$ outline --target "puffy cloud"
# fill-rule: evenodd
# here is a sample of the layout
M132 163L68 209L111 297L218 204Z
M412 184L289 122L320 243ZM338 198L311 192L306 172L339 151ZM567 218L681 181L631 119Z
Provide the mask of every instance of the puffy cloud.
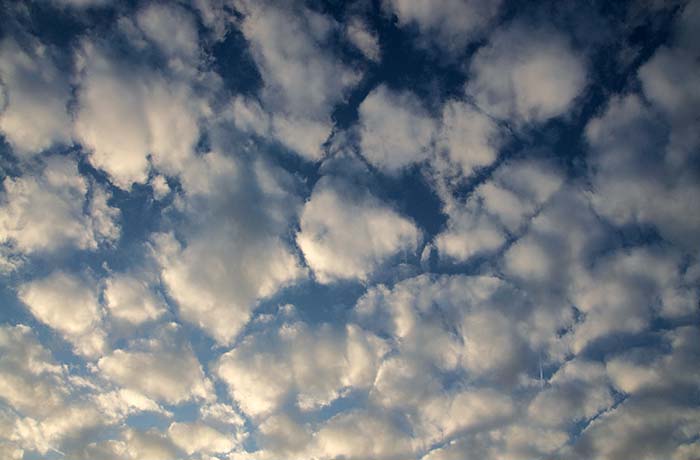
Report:
M503 257L503 264L506 274L534 292L547 291L555 296L560 295L568 290L577 269L588 262L597 246L609 237L599 219L592 210L586 195L575 185L562 187L531 220L526 230L516 242L508 248Z
M54 361L49 351L40 344L29 327L22 325L15 326L7 325L1 325L0 331L0 396L5 402L21 413L34 416L39 415L46 415L61 405L67 392L63 382L61 366ZM42 404L35 404L40 400Z
M669 163L675 165L692 155L693 146L697 146L700 140L694 127L698 116L700 103L697 79L692 78L700 69L697 59L698 24L700 26L700 5L694 0L684 5L682 12L677 16L671 45L660 46L651 59L639 69L639 76L645 94L657 108L667 116L672 127L670 136L668 157Z
M67 107L71 89L68 76L57 68L52 56L52 49L35 40L31 40L23 47L11 38L5 38L0 45L0 101L2 101L2 111L0 115L0 129L19 156L27 156L48 148L55 143L70 143L72 130L71 118Z
M129 389L121 389L117 390L99 393L94 396L94 402L108 421L117 420L122 420L131 414L145 411L163 414L164 415L172 415L159 406L156 402L140 393Z
M152 340L145 346L135 345L126 349L118 349L100 359L97 364L100 372L107 378L122 387L144 395L149 398L171 404L177 404L194 399L206 400L212 398L213 386L207 378L199 362L188 345L177 341L167 336L159 340ZM174 328L174 325L167 325L167 332Z
M192 212L190 216L195 230L187 234L184 242L179 242L172 233L153 235L154 253L161 268L161 276L168 294L177 303L179 316L200 327L222 344L229 344L248 321L258 301L270 296L286 285L302 277L304 273L296 257L282 239L297 208L297 198L293 193L292 180L284 171L261 162L250 164L210 152L200 164L202 170L190 169L184 179L185 186L192 192L187 199Z
M694 158L700 139L695 128L699 113L695 79L682 77L698 72L695 29L700 22L698 2L690 2L677 17L672 41L669 45L660 47L651 59L640 68L638 74L644 93L652 104L648 105L636 94L612 98L601 116L590 121L585 134L591 146L590 164L592 180L595 190L593 200L597 210L617 225L634 224L654 226L665 239L686 249L696 248L700 219L692 210L698 192L698 172Z
M168 433L174 444L183 450L190 456L194 453L223 454L232 450L236 446L232 436L221 432L211 427L201 423L185 423L173 422L168 429Z
M107 172L114 184L124 189L129 189L133 183L146 183L151 163L168 174L177 175L187 166L199 135L198 123L203 103L194 95L187 84L111 58L96 46L88 43L83 48L81 56L84 67L79 89L75 128L77 138L90 153L89 158L94 166Z
M700 299L697 287L684 285L680 272L680 260L669 254L665 254L645 249L630 250L599 258L595 266L587 271L579 271L572 287L572 299L586 318L574 329L573 348L578 352L587 344L599 338L615 332L639 332L648 327L651 320L657 316L677 317L692 314Z
M479 50L470 64L471 77L467 84L467 93L472 96L481 109L498 118L511 120L517 123L543 122L551 118L565 114L586 84L586 65L584 59L574 50L566 37L561 33L516 22L495 31L487 45Z
M50 413L46 418L39 420L29 417L20 418L15 424L13 436L22 448L29 451L36 451L45 456L47 452L59 450L62 442L76 441L90 430L100 426L103 421L101 413L92 405L80 403L62 406Z
M664 396L679 400L691 398L694 387L700 379L700 374L692 363L700 353L700 347L697 340L699 333L695 326L686 326L661 334L660 338L671 352L666 352L648 347L627 350L612 357L606 364L607 372L616 388L628 395L637 398L656 398Z
M78 172L77 164L72 158L54 156L47 159L43 169L35 174L27 174L16 178L6 177L3 182L4 192L0 206L0 240L3 244L0 260L6 259L8 265L12 265L12 256L20 254L47 253L68 247L76 247L80 249L97 249L100 243L115 241L120 234L116 221L120 211L108 205L107 200L109 196L101 187L90 182Z
M216 367L218 376L227 384L233 397L247 414L256 417L267 415L276 411L286 400L291 399L302 410L312 410L325 406L353 389L366 388L373 383L378 360L385 350L379 338L364 332L355 325L349 325L343 330L337 330L328 324L314 328L302 322L284 322L280 327L271 328L260 333L244 337L240 344L220 358Z
M599 458L605 460L620 460L632 455L641 459L668 458L681 458L696 449L694 438L690 433L696 433L700 422L700 411L697 406L677 404L652 399L650 400L630 400L592 422L572 448L563 451L561 457L566 458Z
M636 95L611 100L605 113L600 117L591 121L587 127L587 137L592 147L591 158L592 179L595 189L592 199L598 211L616 224L623 225L627 223L654 225L664 238L690 248L696 239L700 222L690 210L694 208L694 197L699 193L695 171L687 166L689 159L677 161L662 140L659 120L645 107Z
M400 458L410 455L411 446L409 437L389 419L380 415L364 411L353 411L335 416L316 433L315 438L319 458L364 458L387 459Z
M444 196L446 213L449 217L446 230L436 236L435 244L440 254L456 261L465 261L474 256L495 251L505 243L508 235L517 234L562 185L563 178L552 166L542 162L530 160L521 160L508 162L496 170L491 179L478 186L467 199L465 203L461 203L452 196L448 190Z
M156 175L151 179L150 184L153 190L154 198L158 200L162 200L170 194L171 189L167 181L164 176L160 175Z
M360 144L364 156L371 164L388 173L395 174L407 166L428 159L434 139L436 124L415 96L408 92L396 92L381 84L371 92L359 106Z
M502 425L509 421L515 414L514 404L510 396L491 389L467 389L448 395L433 397L421 403L420 412L422 417L423 429L434 435L426 439L447 439L462 431L470 431L483 430Z
M61 333L65 339L71 343L77 353L90 357L97 357L106 350L106 335L102 327L102 318L103 314L95 287L91 282L72 274L60 271L55 271L49 276L22 284L19 288L18 293L20 299L37 319Z
M614 402L611 383L606 374L605 366L601 363L575 359L564 364L548 381L548 386L533 399L528 408L530 418L539 424L550 427L567 429L577 422L589 420L612 406Z
M381 58L381 51L377 35L371 31L363 20L358 18L354 18L347 24L345 32L348 39L357 49L361 51L364 56L371 61L378 62Z
M250 43L251 51L265 84L262 95L266 109L272 113L277 121L272 135L307 159L316 160L322 156L321 144L326 140L332 128L330 114L335 104L344 100L349 90L359 79L359 75L346 65L326 47L337 24L332 19L303 7L284 7L273 2L254 2L246 0L235 1L236 8L243 13L241 30Z
M538 345L551 331L537 331L532 317L533 307L521 292L507 283L492 277L443 276L435 277L423 275L397 283L391 290L384 287L372 288L359 300L355 311L359 322L380 335L392 337L405 362L397 361L398 366L385 361L377 379L380 400L405 402L411 405L409 394L419 394L432 383L424 381L426 377L420 366L427 366L439 389L446 374L458 370L464 371L467 380L510 385L516 382L519 374L526 371L532 360L530 347ZM392 391L398 391L397 385L409 385L402 390L405 395L394 398ZM380 385L386 377L386 383L395 382L385 386ZM420 405L420 398L413 402Z
M420 241L421 233L413 223L370 194L353 188L350 184L326 176L321 179L316 185L309 201L305 204L300 217L300 232L296 235L297 242L317 280L323 283L328 283L338 279L354 279L367 280L368 276L391 256L401 251L415 252Z
M166 308L165 302L158 294L154 293L149 283L137 275L125 273L111 275L105 282L105 288L103 293L106 306L113 317L134 324L155 320L165 312Z
M495 18L499 10L501 1L466 0L440 0L433 2L417 2L409 0L384 0L383 5L385 9L396 14L400 24L405 26L415 24L426 40L432 40L434 44L452 52L460 52L468 43L479 35Z
M147 38L152 41L162 50L164 54L172 59L180 59L191 62L196 61L199 51L197 30L194 18L185 10L177 6L153 3L148 5L137 13L136 22Z
M312 5L240 0L198 0L189 6L150 2L104 15L107 37L82 37L86 11L61 11L78 27L65 36L78 61L69 73L58 72L64 52L39 46L52 29L35 29L35 15L55 7L13 7L0 49L3 111L0 124L9 152L0 205L0 244L5 270L20 267L2 280L44 327L0 325L0 455L9 458L252 460L423 459L638 458L688 460L698 457L698 287L697 220L691 211L698 181L695 83L698 4L690 2L669 13L669 41L657 48L626 19L623 48L640 39L653 56L638 69L636 87L597 110L595 97L582 112L574 107L589 82L594 94L605 94L609 83L587 79L585 60L562 32L527 23L517 10L460 64L454 59L491 27L501 3L441 0L428 4L385 0L383 10L395 13L402 33L389 37L382 28L395 26L392 18L365 16L365 3L329 13ZM373 70L417 31L421 64L404 75L367 75L373 89L363 102L348 96L361 77L349 63ZM228 47L242 38L250 44L233 55L250 53L263 79L259 94L230 94L258 76L230 82ZM433 61L440 60L427 91L447 99L424 104L407 88L395 91L376 78L410 83ZM418 162L432 189L399 190L417 178L396 176ZM72 139L81 142L84 153L28 155ZM415 256L425 232L431 239L421 258L423 276L413 259L393 267L404 252ZM72 344L77 356L47 349L56 332ZM120 230L104 180L111 180L125 220ZM355 128L333 132L335 112L342 125L357 107L359 120ZM319 166L280 155L280 143L309 160L330 157ZM572 153L556 150L588 124ZM464 95L453 92L462 69L469 72ZM2 321L12 324L22 312L10 303ZM396 200L425 226L423 230L391 204ZM587 28L589 18L571 17L574 33ZM567 172L541 158L549 151ZM619 12L607 11L601 21L616 22ZM597 58L591 76L606 74ZM56 117L40 127L30 118ZM561 116L541 132L536 125ZM666 16L655 14L650 31Z
M450 162L459 166L463 175L468 176L477 168L487 166L496 160L501 133L494 121L487 116L465 103L456 100L452 100L447 102L443 108L442 121L439 134L437 146L445 151Z

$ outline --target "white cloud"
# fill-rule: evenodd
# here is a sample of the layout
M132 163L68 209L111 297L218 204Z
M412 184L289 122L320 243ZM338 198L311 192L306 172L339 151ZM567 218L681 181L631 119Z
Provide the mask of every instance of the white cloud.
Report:
M561 457L565 458L580 459L595 457L604 460L624 460L631 455L638 459L649 460L660 458L672 458L676 455L681 458L689 448L693 448L694 438L689 434L697 431L700 420L700 410L691 405L674 404L667 401L641 400L630 400L591 423L574 446L563 451Z
M485 429L503 424L513 417L515 413L515 408L511 397L492 389L467 389L450 394L433 397L420 403L420 411L423 425L422 430L438 434L431 439L448 439L460 431Z
M378 62L381 58L381 51L377 35L371 31L363 20L358 18L353 18L347 24L345 32L348 39L357 49L361 51L364 56L371 61Z
M690 315L700 299L697 289L683 285L679 272L680 260L669 255L645 249L628 250L599 258L587 272L579 271L572 286L572 300L585 315L585 320L574 329L574 351L578 352L589 342L615 332L638 332L646 328L654 317L658 315L669 316Z
M156 44L171 59L179 58L188 61L195 61L199 52L199 46L196 25L193 17L183 9L175 5L170 5L151 3L137 13L136 22L145 35Z
M519 23L513 23L505 28L497 29L486 46L480 49L472 60L470 67L471 77L467 84L467 93L474 98L480 108L495 117L521 123L542 122L565 113L586 85L586 63L572 47L566 37L558 32Z
M240 29L250 43L252 54L258 66L265 85L262 91L263 106L271 113L275 114L278 121L273 133L280 141L307 159L316 160L321 157L320 143L326 140L331 131L330 114L335 104L344 100L349 90L359 79L359 75L347 66L326 47L337 24L330 18L302 7L287 7L271 2L254 2L246 0L235 1L236 8L244 14ZM312 127L310 135L303 127Z
M351 411L337 415L328 421L315 435L315 453L321 458L331 459L336 458L360 458L387 459L407 457L411 454L411 446L409 436L398 428L388 417L363 411Z
M589 156L590 173L595 190L592 199L598 212L617 225L633 224L654 225L663 238L686 249L694 249L697 245L700 226L700 216L694 212L696 198L700 192L695 157L700 141L696 127L698 116L697 80L689 77L699 69L693 32L700 23L697 4L689 3L677 19L674 37L670 45L660 47L648 62L640 68L639 75L644 93L652 104L648 105L635 93L610 99L605 113L590 121L586 129L586 136L592 150Z
M88 430L98 427L103 423L102 414L94 407L88 404L77 403L63 406L51 412L46 418L39 420L28 417L20 418L15 424L13 436L24 449L31 451L37 451L44 456L49 452L59 448L62 442L72 439L79 439L81 434L85 434Z
M606 374L605 366L597 362L575 359L564 364L552 377L548 382L548 386L533 399L528 408L530 418L539 424L556 428L568 429L575 423L585 420L589 420L612 406L614 402L611 384Z
M447 102L443 108L442 120L437 147L445 150L451 163L458 165L461 169L462 176L468 176L477 168L486 166L494 162L497 156L501 133L494 121L482 113L476 110L467 104L454 100Z
M19 156L28 156L50 147L55 143L71 143L71 119L67 106L70 95L70 88L68 76L57 68L52 57L52 49L34 40L25 45L28 49L23 49L14 39L6 38L0 44L0 102L3 102L0 117L0 129Z
M102 311L95 288L90 281L62 271L55 271L45 278L34 280L20 285L18 295L20 299L37 319L61 333L65 339L71 343L77 353L90 357L97 357L107 349L106 335L102 327Z
M6 244L0 255L0 259L17 254L47 253L71 246L81 249L97 249L99 244L116 240L119 235L119 228L115 222L119 213L118 209L110 207L107 203L108 196L102 188L91 183L78 172L77 164L72 158L55 156L48 158L42 170L35 174L28 174L16 178L6 177L3 182L4 192L0 206L0 242Z
M531 160L520 160L505 163L494 172L492 178L477 187L463 204L454 198L448 189L443 195L445 202L444 210L449 217L446 229L435 237L435 244L440 254L453 260L463 262L476 255L483 255L494 252L504 244L508 235L517 234L554 194L561 187L563 180L560 173L547 163ZM533 262L527 258L529 264Z
M258 417L275 413L289 397L303 411L313 410L327 405L350 390L367 387L373 383L378 360L385 350L378 338L364 332L355 325L348 325L345 329L337 330L329 325L313 327L298 321L286 322L279 327L273 324L267 331L245 337L234 349L222 355L216 366L217 375L228 385L231 394L246 414Z
M150 184L153 190L153 195L156 200L161 200L169 195L171 191L171 189L167 181L164 176L160 175L156 175L151 179Z
M271 120L269 115L263 110L258 101L240 96L234 98L231 108L235 124L237 128L245 132L249 132L254 133L260 136L265 136L269 135L271 127ZM278 123L284 125L284 117Z
M113 317L133 324L137 324L158 319L166 310L166 306L164 301L142 277L126 273L113 275L105 281L105 288L103 293L106 307Z
M323 151L321 147L328 137L332 128L330 121L318 121L297 117L293 115L285 115L275 114L272 119L272 125L275 136L289 148L295 151L305 157L312 160L319 160L323 155Z
M435 122L414 95L408 92L395 92L382 85L373 90L359 106L360 142L362 153L371 164L388 173L395 174L405 167L424 160L429 157L436 128Z
M89 159L94 166L107 172L114 184L128 191L133 183L145 183L151 166L148 157L152 155L152 164L168 174L177 175L183 171L193 155L192 151L199 135L198 119L201 115L201 104L188 85L110 58L92 44L85 44L80 57L85 66L78 94L78 107L75 123L76 136L83 146L90 151Z
M303 208L300 219L300 232L296 235L297 242L306 260L319 282L328 283L338 279L354 279L367 280L368 276L390 257L402 251L415 252L420 241L421 231L413 223L368 193L353 188L350 184L327 177L321 179L316 185L310 199Z
M61 405L68 391L63 382L61 366L54 361L49 351L40 344L29 327L23 325L13 326L3 324L0 328L0 398L16 410L23 414L32 416L47 415ZM41 404L36 403L41 400Z
M402 355L416 363L420 372L420 363L428 363L437 379L440 373L462 368L470 379L505 383L517 381L518 374L528 366L529 342L536 343L540 340L532 323L532 306L522 293L505 282L493 277L444 276L434 277L424 275L399 282L391 290L381 286L370 289L357 303L356 314L360 323L381 336L389 335L393 337ZM404 376L408 385L418 385L411 376L411 371ZM524 336L527 329L532 336Z
M198 163L202 170L190 169L184 179L186 188L193 192L186 197L194 230L186 235L182 244L170 233L157 234L152 237L155 256L161 268L161 276L168 294L177 302L179 316L200 327L222 344L229 344L248 321L258 301L272 295L281 288L306 275L296 258L282 238L298 208L298 199L293 192L293 181L285 172L260 161L252 164L211 153Z
M125 451L129 459L170 460L177 457L181 454L166 434L161 433L154 429L150 429L146 431L138 431L130 428L126 430L124 437ZM122 454L119 458L124 458Z
M236 446L232 435L223 433L209 426L199 422L191 423L185 423L173 422L168 429L168 434L172 441L189 455L194 453L217 454L223 454L229 452Z
M171 404L177 404L194 399L209 399L213 390L211 383L204 375L201 365L188 346L170 346L166 344L158 344L151 349L142 350L134 349L118 349L100 359L98 365L100 372L106 377L117 384L125 388L142 394L149 398ZM143 371L148 368L148 372Z
M682 13L677 16L671 44L659 48L648 62L639 69L639 76L645 94L657 108L661 110L670 120L671 130L669 142L668 164L679 167L683 161L689 161L693 154L693 146L700 144L700 137L695 129L698 116L700 116L700 85L694 76L700 71L700 65L697 60L697 47L698 37L697 30L700 25L700 7L697 2L688 2L683 6Z
M494 20L500 8L501 0L488 1L480 0L437 0L429 2L406 0L383 0L383 7L397 15L400 25L407 25L416 24L425 38L433 41L435 45L439 46L450 52L459 52L471 41L484 31L489 24Z

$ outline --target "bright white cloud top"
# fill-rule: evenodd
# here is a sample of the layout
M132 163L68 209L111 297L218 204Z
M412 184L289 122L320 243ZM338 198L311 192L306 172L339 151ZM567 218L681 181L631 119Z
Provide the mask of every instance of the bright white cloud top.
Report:
M209 0L177 1L37 0L0 5L0 459L96 460L527 460L697 460L700 456L700 212L700 134L700 2L592 1L585 6L554 1L390 0L370 2Z

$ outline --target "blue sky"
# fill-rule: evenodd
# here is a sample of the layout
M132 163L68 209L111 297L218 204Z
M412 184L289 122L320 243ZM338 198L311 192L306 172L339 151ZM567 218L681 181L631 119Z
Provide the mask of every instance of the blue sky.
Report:
M232 0L156 1L53 0L0 3L0 457L9 459L140 460L312 460L601 459L693 460L700 458L699 212L700 150L700 5L699 1L537 2L462 0L272 1Z

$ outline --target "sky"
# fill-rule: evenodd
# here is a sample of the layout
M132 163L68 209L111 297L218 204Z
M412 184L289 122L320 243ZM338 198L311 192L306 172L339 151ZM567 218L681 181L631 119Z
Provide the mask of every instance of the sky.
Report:
M0 0L0 458L38 460L700 460L700 24L700 1L642 0L580 2L496 0L126 0Z

